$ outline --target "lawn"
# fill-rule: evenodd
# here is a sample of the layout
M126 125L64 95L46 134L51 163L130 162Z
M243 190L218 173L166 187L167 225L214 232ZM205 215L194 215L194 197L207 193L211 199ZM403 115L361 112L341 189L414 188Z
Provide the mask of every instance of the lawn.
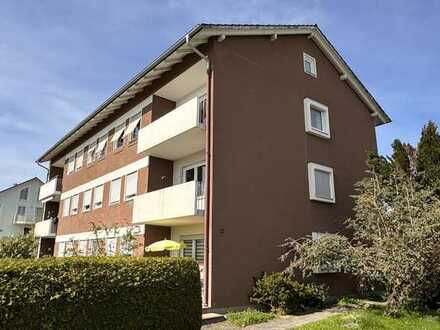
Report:
M259 311L251 309L246 310L241 312L234 312L226 314L226 319L233 324L237 326L242 327L248 326L254 324L262 323L266 322L275 318L275 315L271 313L266 313Z
M363 309L349 312L331 317L322 321L312 323L299 327L295 328L295 330L323 330L354 329L363 330L378 329L421 330L427 330L440 329L440 314L434 315L407 314L399 318L394 318L387 316L385 316L381 310Z

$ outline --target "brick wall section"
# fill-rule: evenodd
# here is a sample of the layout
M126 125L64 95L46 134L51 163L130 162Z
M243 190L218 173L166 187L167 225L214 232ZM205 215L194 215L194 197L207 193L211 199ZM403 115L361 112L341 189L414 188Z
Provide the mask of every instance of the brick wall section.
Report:
M62 235L89 231L91 222L109 227L114 226L117 222L121 227L132 223L132 207L133 201L124 201L124 189L125 181L122 177L120 203L113 205L109 205L110 182L104 183L103 200L103 205L101 208L87 212L82 212L81 208L82 206L83 194L81 193L79 199L79 204L80 212L76 215L70 216L63 218L63 205L60 205L57 235ZM107 145L107 152L105 158L94 162L91 166L87 166L85 158L83 167L77 172L67 175L65 170L63 182L63 191L67 191L104 175L145 157L143 153L137 154L137 141L131 142L125 141L123 147L115 151L113 150L111 145ZM156 188L172 184L172 162L165 160L152 158L153 172L149 175L149 168L143 168L138 171L138 188L137 193L142 194L150 190L151 185ZM151 104L143 109L142 118L142 128L175 108L175 102L170 101L160 97L154 96ZM162 176L170 177L170 179L162 180ZM109 141L112 135L109 133Z

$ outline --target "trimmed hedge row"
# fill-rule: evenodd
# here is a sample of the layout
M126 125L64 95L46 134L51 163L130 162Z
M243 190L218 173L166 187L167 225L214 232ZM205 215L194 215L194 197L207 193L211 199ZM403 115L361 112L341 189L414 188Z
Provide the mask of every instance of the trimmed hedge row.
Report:
M18 259L0 259L0 328L15 329L189 329L201 329L201 289L198 265L193 260L186 258L103 257L70 257L68 258Z

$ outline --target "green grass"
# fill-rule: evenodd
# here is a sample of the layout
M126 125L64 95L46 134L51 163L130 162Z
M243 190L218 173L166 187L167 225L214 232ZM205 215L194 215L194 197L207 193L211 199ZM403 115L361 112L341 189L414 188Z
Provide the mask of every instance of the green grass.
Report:
M368 330L372 329L377 330L385 329L414 330L429 330L440 329L440 314L436 315L405 314L403 317L395 318L384 315L382 310L363 310L357 310L339 315L333 316L322 321L312 323L299 327L295 328L295 330L331 330L346 329Z
M259 311L251 309L246 310L241 312L234 312L226 314L226 319L232 323L237 326L243 327L254 324L262 323L266 322L275 318L275 315L271 313L266 313Z

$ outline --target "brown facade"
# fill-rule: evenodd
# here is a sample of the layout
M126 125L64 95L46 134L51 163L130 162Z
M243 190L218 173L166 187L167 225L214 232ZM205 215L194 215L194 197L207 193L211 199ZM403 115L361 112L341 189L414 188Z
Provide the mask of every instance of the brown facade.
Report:
M286 265L280 264L279 257L283 252L279 245L289 236L298 238L316 232L335 232L343 229L342 221L352 214L353 201L349 196L354 192L353 184L364 175L366 151L376 150L374 122L365 106L346 83L339 79L339 74L314 43L305 36L282 36L272 42L266 37L240 38L227 38L222 43L214 42L210 44L209 56L214 69L212 76L213 91L211 160L212 164L212 217L210 225L211 243L211 301L213 307L246 305L253 278L264 271L269 272L283 269ZM332 167L334 171L336 198L336 204L309 201L307 165L308 161ZM308 97L329 106L331 140L325 140L305 133L303 100ZM317 59L318 77L314 78L304 73L302 57L304 51Z
M268 36L256 37L228 37L220 42L215 38L210 39L208 47L200 46L200 50L207 51L211 68L208 93L210 108L206 133L206 155L208 174L206 195L208 208L205 213L205 267L208 271L207 286L210 307L246 306L254 277L262 273L281 270L287 267L278 260L283 251L279 246L288 236L298 238L317 232L335 232L344 230L342 221L352 214L354 183L364 176L366 152L376 150L375 121L371 116L369 110L313 41L304 36L280 36L273 41ZM117 223L124 227L132 222L132 201L124 201L124 179L119 204L109 205L110 182L104 183L103 208L84 213L81 209L83 194L79 198L79 214L63 218L60 206L57 236L90 231L91 222L111 227ZM145 157L144 153L138 154L136 142L126 141L123 148L115 151L108 144L105 158L89 166L85 162L82 169L69 175L63 174L63 193ZM65 150L69 152L197 62L199 58L192 53L125 105L119 113L115 114L79 141ZM143 194L173 185L173 161L150 156L149 166L139 170L137 194ZM330 167L334 170L336 203L332 204L309 200L308 161ZM305 132L303 99L310 98L328 106L329 110L331 138L327 140ZM153 102L142 111L142 126L147 125L175 108L176 103L153 95ZM134 254L143 255L143 246L171 236L171 227L146 225L145 234L138 238L142 246ZM342 274L325 274L316 277L332 284L335 293L353 289ZM303 72L303 51L317 60L318 75L317 79Z

